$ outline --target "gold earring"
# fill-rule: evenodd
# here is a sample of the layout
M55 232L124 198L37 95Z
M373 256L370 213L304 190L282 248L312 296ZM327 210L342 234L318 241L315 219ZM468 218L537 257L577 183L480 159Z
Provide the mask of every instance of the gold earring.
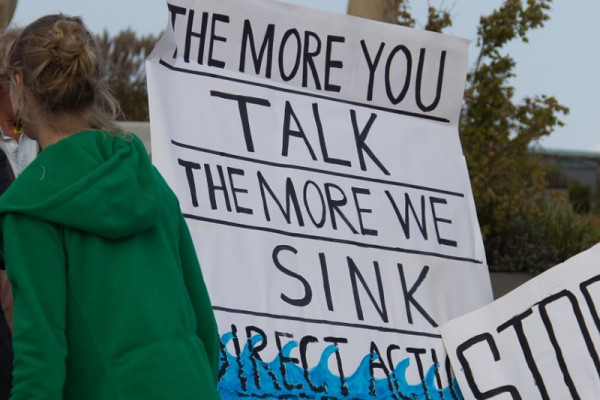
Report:
M22 134L24 130L23 125L24 127L24 120L17 112L17 118L13 127L13 133L18 135Z

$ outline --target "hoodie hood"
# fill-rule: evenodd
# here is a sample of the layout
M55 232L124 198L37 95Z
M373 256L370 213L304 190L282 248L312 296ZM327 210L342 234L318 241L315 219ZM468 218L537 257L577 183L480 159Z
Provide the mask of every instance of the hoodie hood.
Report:
M152 165L142 142L133 135L125 137L112 135L102 131L85 131L70 136L44 149L0 198L0 215L10 212L16 212L111 239L126 237L149 228L156 223L161 203L161 195L158 172Z

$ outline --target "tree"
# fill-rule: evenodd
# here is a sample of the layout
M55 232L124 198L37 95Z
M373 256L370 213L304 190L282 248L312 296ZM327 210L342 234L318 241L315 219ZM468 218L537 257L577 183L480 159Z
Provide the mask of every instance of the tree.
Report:
M132 121L149 121L149 116L145 67L145 61L157 42L158 38L152 35L143 36L138 38L133 30L127 29L112 37L105 31L97 38L102 56L105 62L108 84L114 95L120 102L124 119Z
M489 263L492 269L504 269L519 270L526 268L544 269L560 261L547 256L545 239L541 229L545 218L543 204L547 201L545 193L547 168L530 154L529 147L536 144L539 139L552 133L555 127L563 125L557 115L568 113L568 109L558 103L554 97L540 95L524 98L520 104L513 101L514 89L510 84L510 78L514 77L515 61L508 55L501 53L502 48L511 41L519 38L527 43L527 31L542 27L547 19L551 0L528 0L526 6L519 0L506 0L503 5L488 16L481 17L478 32L479 55L475 66L469 74L460 124L460 132L463 149L469 168L476 205ZM528 257L512 257L508 252L519 253L516 249L529 246L533 247L522 253Z
M511 80L514 76L515 61L502 51L506 43L519 39L526 42L529 30L541 28L548 19L551 0L505 0L500 7L487 16L481 16L477 32L478 58L468 74L459 128L461 142L467 162L479 220L489 265L492 270L513 270L539 272L590 246L597 237L590 231L588 223L579 219L564 200L549 197L546 187L547 167L530 154L530 147L535 146L540 138L551 134L556 127L563 125L559 117L568 113L568 109L560 104L554 97L543 95L528 97L519 102L515 101ZM452 24L450 11L429 6L425 29L440 32ZM411 14L408 0L394 0L397 11L396 22L412 28L416 23ZM575 244L571 239L568 244L558 236L561 231L577 232Z

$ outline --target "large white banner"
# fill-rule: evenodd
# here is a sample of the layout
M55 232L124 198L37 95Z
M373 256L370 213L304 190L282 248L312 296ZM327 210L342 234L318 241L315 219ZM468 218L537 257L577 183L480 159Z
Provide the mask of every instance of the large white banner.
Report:
M570 259L528 282L488 306L451 321L442 326L442 333L461 386L465 399L524 399L528 400L563 399L597 399L600 395L600 290L600 272L598 268L600 257L600 243L593 248Z
M466 72L467 42L456 38L261 0L176 0L168 2L169 26L147 64L151 120L153 161L177 194L194 239L219 326L222 348L219 388L223 399L247 398L392 399L461 399L439 332L441 323L487 304L492 298L488 272L457 128Z

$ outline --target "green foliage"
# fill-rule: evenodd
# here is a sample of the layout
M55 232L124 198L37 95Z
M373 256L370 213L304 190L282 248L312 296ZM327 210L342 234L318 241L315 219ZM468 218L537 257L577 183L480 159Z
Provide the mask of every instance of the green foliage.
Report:
M594 218L588 215L583 215L576 212L569 202L549 201L541 203L541 209L543 217L542 231L546 239L545 244L557 251L557 257L553 264L561 262L580 252L585 250L600 241L600 230L594 224Z
M428 9L428 14L427 23L425 26L425 30L436 32L441 32L444 28L452 25L451 17L449 11L445 10L438 10L430 6Z
M124 115L124 119L132 121L148 121L149 117L145 68L145 60L153 49L158 39L152 35L145 36L138 38L132 30L128 29L111 38L106 31L101 35L97 37L105 64L107 75L108 84L114 95L119 101Z
M525 6L518 0L506 0L503 5L489 15L481 17L478 29L478 43L480 51L475 68L469 73L460 127L461 140L469 168L474 195L490 268L496 270L517 267L531 269L546 268L547 260L558 261L555 257L550 255L553 251L545 246L543 240L548 238L541 229L541 222L548 218L544 214L552 211L540 195L546 187L547 167L530 155L529 148L541 138L551 134L555 127L563 125L557 115L568 113L568 109L557 102L556 98L543 95L525 98L518 104L514 99L514 88L509 84L514 74L515 61L508 55L501 53L503 46L517 38L527 42L527 33L531 29L542 27L548 16L550 0L529 0ZM523 263L523 256L527 256L527 264ZM565 254L558 248L557 254Z
M569 183L569 201L572 205L574 210L579 213L589 213L592 208L592 193L591 189L589 185L585 185L575 180L574 180Z
M561 190L562 189L567 189L569 185L569 177L562 171L561 171L559 167L548 163L548 171L546 175L547 186L548 188Z
M434 7L428 6L428 16L425 28L427 30L437 32L441 32L444 28L453 25L449 11L443 9L439 10ZM410 6L408 0L391 0L393 9L397 10L396 15L396 20L399 25L410 27L414 27L416 22L410 11Z
M488 257L496 260L496 270L506 271L523 272L538 274L560 263L600 241L600 231L591 216L581 215L576 213L569 202L559 199L550 199L546 198L537 202L536 213L529 210L522 210L505 223L503 231L489 235L487 239L486 250Z
M597 189L595 193L592 197L592 208L591 212L596 215L599 215L600 217L600 189Z
M393 4L391 6L397 11L396 16L396 20L399 25L410 27L414 27L416 21L412 16L410 12L410 7L407 1L403 0L392 0Z

